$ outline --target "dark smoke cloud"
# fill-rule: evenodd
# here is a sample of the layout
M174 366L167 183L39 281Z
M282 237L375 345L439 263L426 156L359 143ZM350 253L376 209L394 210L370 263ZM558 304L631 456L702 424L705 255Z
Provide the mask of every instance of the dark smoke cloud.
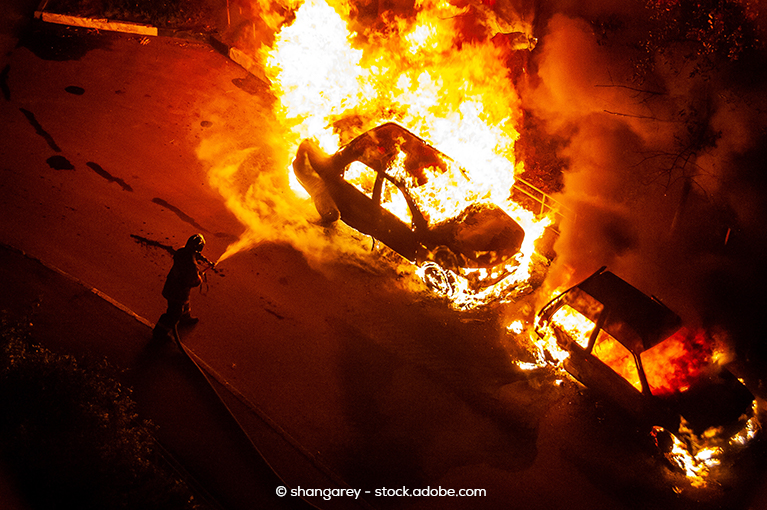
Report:
M614 40L605 42L595 30L597 19L620 20L628 30L641 30L636 17L641 5L621 2L588 3L562 2L536 8L539 43L532 56L532 75L521 93L524 108L543 122L549 134L567 140L559 156L568 161L560 200L574 212L555 247L558 255L549 277L551 286L577 282L604 264L645 292L659 296L690 323L726 329L744 355L765 355L761 318L764 305L766 192L767 186L767 123L765 93L764 55L752 55L748 61L725 63L705 75L691 76L692 65L681 52L670 51L657 61L654 73L643 83L634 82L633 49ZM698 150L685 152L685 141L691 139L691 125L711 141Z
M462 28L467 40L489 36L486 30L494 20L488 9L511 26L515 18L531 25L538 42L526 61L527 79L517 82L523 107L553 136L564 141L560 155L568 164L564 172L564 190L559 198L572 212L555 247L558 255L547 282L552 287L582 279L604 264L645 292L659 296L689 322L724 329L736 339L746 356L755 353L767 360L767 349L760 323L764 307L765 206L767 143L767 74L764 55L753 54L733 64L724 63L709 73L691 76L695 63L685 59L686 50L671 49L655 61L655 70L641 83L634 81L636 49L632 44L647 30L644 1L595 0L465 0L482 22L467 18ZM417 14L416 1L356 2L352 13L359 31L381 23L387 10L406 17ZM687 141L704 136L709 140L693 151L686 150Z

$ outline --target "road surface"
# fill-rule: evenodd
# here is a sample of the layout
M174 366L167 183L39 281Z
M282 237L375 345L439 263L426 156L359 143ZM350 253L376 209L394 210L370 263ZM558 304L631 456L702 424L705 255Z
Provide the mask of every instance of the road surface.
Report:
M530 317L524 303L472 313L457 313L419 287L409 270L384 250L334 249L335 241L370 246L370 241L342 229L326 231L294 213L307 209L281 185L289 155L280 153L280 132L271 115L272 100L264 86L206 44L193 41L35 27L3 60L5 97L0 103L3 139L0 149L0 242L21 250L96 289L147 322L153 322L165 308L160 292L170 261L169 250L199 231L209 240L204 254L215 261L250 228L244 213L220 189L248 191L262 220L259 242L223 260L191 303L201 322L183 336L184 342L248 433L252 420L263 420L315 470L341 487L358 490L365 506L376 508L596 509L651 508L746 508L765 499L755 471L706 490L691 490L655 456L649 436L611 408L597 403L585 390L549 371L530 376L513 363L524 355L504 330L508 317ZM282 455L268 437L251 436L270 464L292 488L321 489L302 476L295 459ZM251 182L213 182L209 173L212 143L214 157L240 154L250 169ZM306 499L320 508L343 508L351 499L311 493ZM471 497L439 496L439 490L479 490ZM413 489L437 489L437 496L413 497Z

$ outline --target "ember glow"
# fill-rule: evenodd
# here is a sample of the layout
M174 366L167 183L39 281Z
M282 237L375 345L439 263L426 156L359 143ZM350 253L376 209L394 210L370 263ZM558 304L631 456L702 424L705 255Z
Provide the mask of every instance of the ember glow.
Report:
M303 139L314 138L325 152L331 154L362 132L391 121L403 126L454 160L460 166L435 176L415 199L433 223L454 216L473 202L491 203L500 207L525 230L525 240L516 264L510 267L517 283L529 278L529 268L535 242L549 222L548 218L539 218L510 200L514 177L514 142L519 137L515 127L519 114L519 100L506 64L509 48L492 42L490 30L481 37L465 38L457 20L464 11L446 2L422 2L417 15L406 19L388 18L385 30L366 29L364 34L349 31L350 6L344 3L329 4L322 0L308 0L295 11L295 20L282 28L265 57L266 72L279 103L277 116L289 135L284 151L293 155ZM511 282L484 288L479 296L458 284L451 298L461 308L470 307L500 294ZM383 201L382 205L404 221L407 214L405 205ZM486 270L478 268L476 276L481 279L494 277ZM517 29L529 32L529 28L520 23Z

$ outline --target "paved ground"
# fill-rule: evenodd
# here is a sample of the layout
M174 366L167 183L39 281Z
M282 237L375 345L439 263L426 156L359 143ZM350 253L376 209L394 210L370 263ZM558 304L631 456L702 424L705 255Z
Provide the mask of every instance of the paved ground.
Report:
M121 370L121 382L133 389L139 414L158 425L158 441L186 470L193 485L216 507L250 509L256 501L259 508L309 508L298 500L281 500L275 494L275 488L283 483L264 461L222 403L200 370L173 344L151 343L151 327L70 276L63 274L16 250L3 246L0 250L0 276L4 291L0 296L0 309L31 319L31 332L35 340L56 352L98 359L104 357ZM260 427L265 435L271 433L269 425L254 422L251 428L255 430ZM278 442L280 438L270 438L272 444Z
M653 457L645 434L570 383L557 385L552 374L529 377L510 362L515 352L503 330L504 313L456 314L415 287L409 273L376 253L336 249L338 239L363 244L347 232L325 231L302 220L302 205L281 187L288 156L279 153L279 134L270 117L271 100L257 81L210 47L192 41L66 31L36 33L4 56L6 96L0 107L0 118L8 129L0 149L2 161L0 240L43 262L43 266L14 250L4 250L6 278L19 292L5 295L7 307L28 307L42 296L36 327L49 345L108 358L123 369L145 413L161 424L160 439L230 508L301 506L297 498L279 499L272 495L281 478L290 488L348 488L370 491L361 503L348 498L307 498L320 508L504 508L579 509L748 507L765 499L756 468L720 490L674 492L675 479ZM164 309L160 289L171 260L168 251L199 230L210 240L205 254L214 260L245 231L243 212L228 205L210 179L200 149L204 146L216 156L242 155L248 170L223 188L247 194L260 209L262 242L221 262L218 273L209 274L207 293L192 296L200 324L182 337L202 373L173 346L152 346L148 326ZM375 497L376 488L481 488L488 492L482 499ZM122 311L90 292L92 287L122 306ZM503 312L522 315L526 307L521 304ZM45 267L59 267L81 284ZM257 450L280 477L266 470Z
M3 102L2 183L3 241L35 253L34 258L77 275L78 284L41 264L20 256L18 249L3 249L5 275L2 296L5 309L31 309L33 302L40 302L35 334L57 350L108 358L126 371L126 382L134 387L143 413L160 425L159 440L225 508L253 508L254 501L267 508L302 508L302 501L276 498L275 489L281 482L233 419L196 366L174 348L148 348L150 324L163 309L158 291L169 260L167 251L150 249L143 240L150 237L172 247L184 242L188 230L200 229L209 237L209 252L222 251L243 229L220 202L220 197L205 185L204 171L165 175L159 168L200 168L194 152L197 142L188 132L188 121L203 129L190 104L195 100L179 85L161 85L157 65L176 65L163 70L178 84L193 77L199 87L207 76L229 82L230 90L239 91L232 81L248 75L208 45L167 39L152 48L158 51L137 76L131 55L114 60L115 43L146 49L139 38L70 32L66 27L56 27L51 38L36 25L21 27L36 5L10 9L3 21ZM249 420L249 429L280 451L280 436L257 419ZM78 60L95 48L108 49L98 64ZM189 201L184 207L196 220L171 204L179 194ZM164 51L191 51L186 58L165 60ZM110 304L119 302L133 305L129 314ZM146 185L137 182L139 173L149 178ZM155 148L138 154L135 145ZM98 296L88 291L96 285L101 289ZM175 235L154 235L159 231L172 231ZM296 447L287 444L289 458ZM32 61L43 66L25 66Z

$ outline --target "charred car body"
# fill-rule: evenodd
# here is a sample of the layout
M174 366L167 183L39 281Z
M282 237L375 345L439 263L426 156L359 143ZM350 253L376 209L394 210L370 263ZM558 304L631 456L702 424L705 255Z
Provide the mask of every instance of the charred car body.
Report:
M503 210L494 204L475 202L458 208L445 219L436 221L425 212L424 207L439 180L448 178L468 181L465 172L452 160L397 124L385 123L360 135L332 155L325 154L315 141L309 139L302 141L293 164L294 172L300 183L312 197L322 220L331 224L339 219L356 230L373 237L407 259L426 268L426 281L434 288L448 295L451 291L453 274L465 277L474 292L507 278L518 263L516 259L526 232Z
M702 367L693 378L675 381L670 387L664 374L676 374L669 365L670 359L656 353L667 353L666 346L691 333L683 326L679 316L654 297L648 296L603 267L585 280L557 296L541 309L536 319L535 333L539 336L554 335L558 346L570 355L563 362L564 369L576 379L601 397L617 404L641 423L676 432L683 417L686 427L699 435L715 427L726 440L739 433L754 416L754 395L725 367ZM706 348L702 343L694 348Z

